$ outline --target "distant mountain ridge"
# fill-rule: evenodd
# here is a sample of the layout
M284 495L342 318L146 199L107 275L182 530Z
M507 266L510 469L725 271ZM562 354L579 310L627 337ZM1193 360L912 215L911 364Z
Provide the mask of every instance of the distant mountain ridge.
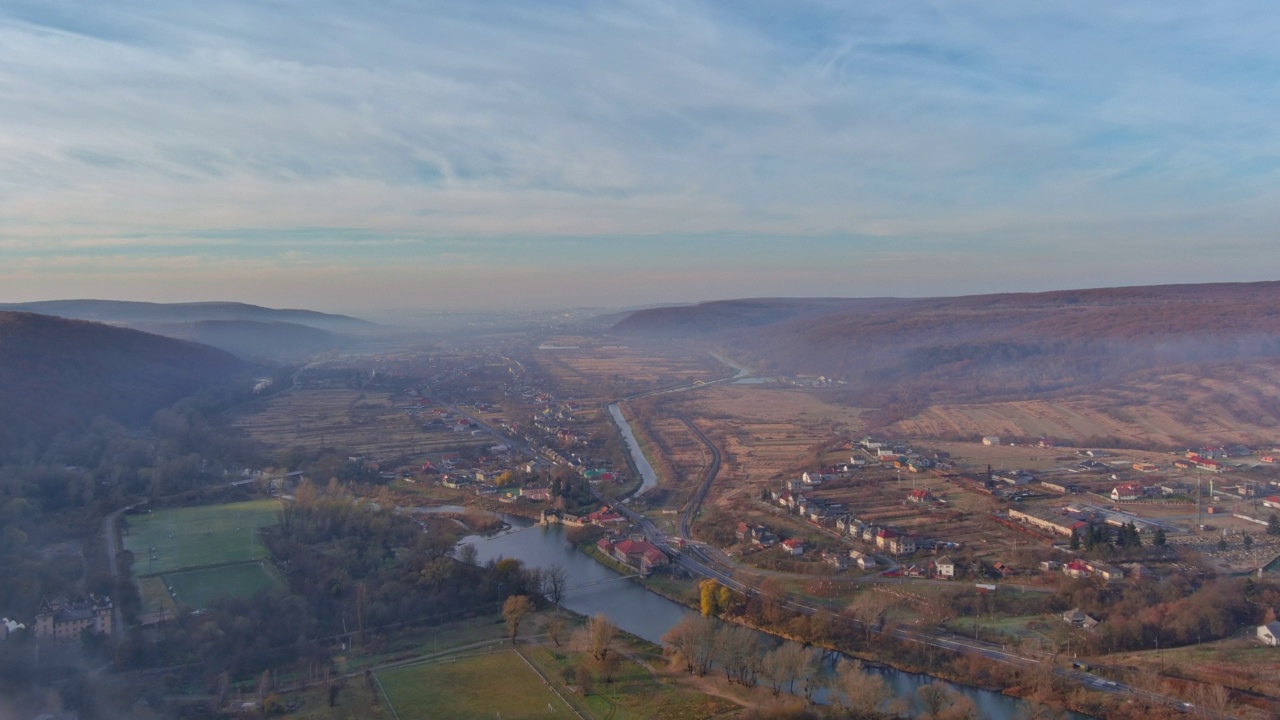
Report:
M156 303L144 302L81 299L0 304L0 310L34 313L114 324L132 325L136 323L178 323L204 321L248 321L293 323L335 332L357 332L378 327L375 323L348 316L300 309L276 309L236 302Z
M357 337L384 329L375 323L348 316L297 309L276 309L235 302L163 303L93 300L60 300L0 305L0 310L20 311L127 327L168 337L196 342L228 351L244 359L267 358L287 360L301 359L313 354L351 346Z
M231 377L246 368L244 363L225 351L130 329L37 314L0 311L0 456L16 452L34 454L58 433L76 431L101 414L123 423L147 422L155 412L207 385Z

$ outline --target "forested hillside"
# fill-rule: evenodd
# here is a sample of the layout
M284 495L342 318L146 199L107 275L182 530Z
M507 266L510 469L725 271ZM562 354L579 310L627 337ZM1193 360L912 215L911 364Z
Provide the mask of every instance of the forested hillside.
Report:
M126 424L149 421L154 412L214 381L228 377L245 366L230 354L213 348L128 329L26 313L0 312L0 457L31 456L61 432L76 432L100 414Z

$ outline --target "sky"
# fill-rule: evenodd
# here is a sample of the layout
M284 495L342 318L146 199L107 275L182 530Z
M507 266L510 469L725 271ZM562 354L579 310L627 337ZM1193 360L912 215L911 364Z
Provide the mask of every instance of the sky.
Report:
M757 296L922 296L1164 283L1280 279L1280 4L1267 1L876 1L352 2L239 0L0 0L0 302L82 297L160 301L230 300L348 312L393 308L452 310L617 306Z

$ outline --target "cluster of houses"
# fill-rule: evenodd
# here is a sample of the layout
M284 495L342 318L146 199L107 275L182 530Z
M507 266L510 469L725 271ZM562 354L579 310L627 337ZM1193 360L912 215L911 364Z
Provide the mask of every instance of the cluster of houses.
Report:
M950 468L950 454L945 452L938 452L927 454L919 452L904 444L878 440L868 437L855 443L871 458L883 465L887 465L913 473L919 473L935 467ZM850 465L857 467L865 465L867 461L863 458L856 455L850 459Z

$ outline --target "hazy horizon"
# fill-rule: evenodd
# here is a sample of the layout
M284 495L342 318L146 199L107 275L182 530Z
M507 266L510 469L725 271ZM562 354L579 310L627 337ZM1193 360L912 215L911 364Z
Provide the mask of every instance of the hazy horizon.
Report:
M232 1L210 7L139 0L107 5L0 0L0 104L0 303L83 297L164 302L227 300L358 314L413 307L455 311L613 307L761 296L935 296L1131 285L1275 279L1280 262L1280 128L1274 122L1280 7L1251 2L1226 10L1190 3L920 4L565 3L532 8L517 5L378 7L309 4L305 10Z

